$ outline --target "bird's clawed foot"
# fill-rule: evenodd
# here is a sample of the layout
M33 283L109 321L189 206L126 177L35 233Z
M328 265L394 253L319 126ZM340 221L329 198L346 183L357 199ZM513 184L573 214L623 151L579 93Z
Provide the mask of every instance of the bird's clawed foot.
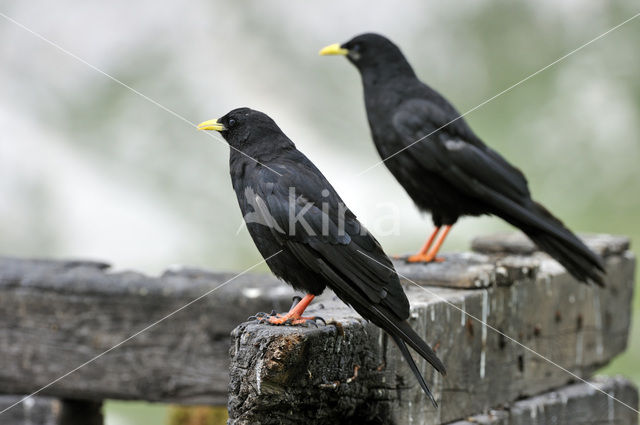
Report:
M258 323L264 323L272 325L284 325L303 326L307 327L311 326L318 327L318 321L321 321L326 326L326 322L323 318L316 316L307 317L301 316L296 317L288 314L278 314L271 316L267 318L258 319Z
M412 263L422 263L439 262L443 262L446 260L442 257L439 257L426 254L414 254L416 255L409 256L406 260L407 262Z
M425 243L421 250L416 254L408 257L406 261L410 263L420 263L441 262L445 261L444 258L438 257L436 256L451 228L451 225L445 225L443 231L436 241L436 237L440 231L440 227L436 227Z
M276 313L275 310L269 314L262 312L258 313L254 316L248 318L248 320L257 322L263 324L276 325L311 326L318 327L318 321L321 321L326 326L326 321L321 317L315 316L309 317L305 317L301 315L304 310L313 298L313 295L308 295L303 299L299 297L294 297L292 306L289 312L285 313Z
M258 323L278 326L282 325L289 326L293 326L318 327L318 322L322 322L323 325L326 325L326 321L321 317L317 316L305 317L292 315L288 313L277 313L273 310L270 314L262 312L258 313L254 316L249 317L249 321L257 321Z

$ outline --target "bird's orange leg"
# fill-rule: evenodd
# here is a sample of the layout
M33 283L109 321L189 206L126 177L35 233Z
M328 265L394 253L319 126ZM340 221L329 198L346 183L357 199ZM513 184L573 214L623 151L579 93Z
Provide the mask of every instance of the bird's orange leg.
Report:
M308 294L292 307L288 313L274 315L264 319L264 320L270 324L277 325L289 324L295 325L304 324L308 321L315 321L316 317L303 317L302 314L315 297L315 295Z
M416 255L418 256L422 256L426 254L431 246L441 228L442 227L438 226L433 231L421 249Z
M411 256L406 260L413 263L412 258L420 258L425 255L431 246L441 227L437 226L433 231L421 249L417 254ZM399 256L395 256L392 258L396 259L400 259L403 257ZM421 260L416 260L419 261Z
M438 238L433 247L431 247L433 240L440 229L441 228L436 228L436 229L420 252L418 254L410 256L407 260L409 262L433 262L431 261L441 262L445 259L436 256L451 228L451 225L445 225L443 231Z

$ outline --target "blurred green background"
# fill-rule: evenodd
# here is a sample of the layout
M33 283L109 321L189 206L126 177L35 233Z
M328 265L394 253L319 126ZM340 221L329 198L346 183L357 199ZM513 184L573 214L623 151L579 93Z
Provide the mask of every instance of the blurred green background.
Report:
M58 2L3 0L1 11L194 123L220 116L236 106L248 106L267 112L329 178L345 200L392 254L418 249L431 226L382 165L357 178L357 174L379 160L370 140L357 71L343 59L318 57L318 48L369 30L386 34L400 45L421 78L446 96L463 113L637 13L638 2L585 0L524 2L480 0L453 2L330 1L320 2L263 1L229 2L168 0ZM220 270L243 270L261 258L243 227L228 175L228 147L205 134L1 17L0 20L0 255L91 258L111 261L117 269L132 268L154 274L175 263ZM640 17L470 114L467 119L477 134L525 172L534 196L578 232L602 232L628 235L635 241L640 240L640 137ZM107 408L107 424L164 423L167 407L109 401ZM463 219L446 243L445 250L466 250L472 236L510 229L496 218ZM603 372L625 374L640 384L640 315L636 314L629 350Z

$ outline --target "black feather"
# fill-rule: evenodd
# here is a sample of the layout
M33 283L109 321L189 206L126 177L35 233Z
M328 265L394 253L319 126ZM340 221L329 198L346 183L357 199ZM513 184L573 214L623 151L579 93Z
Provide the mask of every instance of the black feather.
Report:
M423 390L431 400L434 407L437 409L438 405L424 378L420 372L404 341L400 338L396 336L392 336L409 366L412 371L417 378L420 385Z
M460 216L491 214L502 218L525 232L539 247L561 263L577 279L583 281L591 280L602 285L604 268L601 258L594 253L545 208L532 200L525 176L496 152L486 145L476 136L456 109L440 94L420 81L398 47L385 37L375 34L362 34L342 45L351 52L347 57L358 69L362 77L366 109L374 143L385 164L421 210L431 212L435 226L454 224Z
M331 288L341 300L350 305L363 317L379 326L393 337L425 392L435 402L432 395L408 352L406 344L413 348L441 373L445 373L445 367L430 347L406 322L410 314L408 301L391 262L376 239L370 234L345 205L335 190L313 163L300 152L269 117L259 112L244 108L230 112L219 120L227 129L221 133L231 146L230 167L232 183L250 234L273 273L297 289L317 295L327 287ZM291 226L291 216L303 218Z

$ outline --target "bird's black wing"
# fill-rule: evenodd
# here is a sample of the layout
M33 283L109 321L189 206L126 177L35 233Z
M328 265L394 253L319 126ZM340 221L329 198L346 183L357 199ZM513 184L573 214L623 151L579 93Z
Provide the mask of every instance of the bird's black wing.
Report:
M263 200L255 203L263 216L274 225L269 227L277 241L305 266L322 276L328 281L330 286L343 301L351 305L365 318L372 321L392 335L417 378L421 386L435 404L434 399L405 345L409 345L441 373L445 374L445 367L431 348L407 323L410 305L391 262L373 236L359 223L357 219L344 205L334 189L315 166L301 154L294 161L284 162L271 167L282 175L276 177L270 170L262 175L259 193ZM295 226L290 226L291 208L295 216L303 212L304 223L298 220ZM290 195L293 187L295 195Z
M278 225L270 227L276 239L308 267L322 275L327 276L326 267L341 278L331 282L335 292L349 295L355 289L367 302L378 306L383 312L393 314L397 320L405 320L409 315L409 304L391 262L377 241L359 222L353 213L347 209L335 190L321 173L307 158L301 154L295 160L285 161L274 167L282 176L277 176L268 170L263 177L258 195L262 200L255 202L263 210L259 213ZM291 226L291 217L299 217ZM355 299L345 301L356 303Z
M441 373L446 373L444 366L431 347L411 328L406 320L410 316L409 303L391 262L373 236L360 224L355 216L344 205L337 193L316 167L303 154L293 154L293 158L272 166L280 175L263 170L258 178L258 192L254 204L263 222L273 223L270 227L275 239L304 266L325 278L336 294L365 318L380 326L393 337L421 386L435 405L435 400L406 346L407 343ZM291 217L302 213L301 220L291 225Z
M456 116L445 110L435 103L428 100L412 99L401 104L396 110L392 118L393 130L406 146L406 152L430 171L449 176L452 184L458 183L460 190L472 192L468 195L482 195L473 191L474 186L481 185L480 193L487 189L518 203L530 197L527 181L521 171L511 165L501 156L477 138L462 119L451 122ZM420 138L425 138L416 143Z
M459 120L449 126L445 126L450 119L450 115L443 112L441 108L428 100L414 99L402 103L397 109L392 118L393 129L407 147L406 152L426 169L438 174L459 191L474 200L487 206L488 212L498 215L521 228L531 237L535 237L528 229L537 229L554 236L583 254L593 264L598 268L602 268L601 260L593 253L558 220L531 199L526 179L523 174L472 134L468 134L466 125ZM567 253L557 253L558 249L549 246L543 242L537 241L543 244L548 252L555 253L556 258L561 260ZM421 141L413 143L417 140L437 130L443 126L445 127ZM564 265L572 270L576 269L564 260ZM593 274L592 278L597 281L597 277ZM581 265L581 269L590 269Z

